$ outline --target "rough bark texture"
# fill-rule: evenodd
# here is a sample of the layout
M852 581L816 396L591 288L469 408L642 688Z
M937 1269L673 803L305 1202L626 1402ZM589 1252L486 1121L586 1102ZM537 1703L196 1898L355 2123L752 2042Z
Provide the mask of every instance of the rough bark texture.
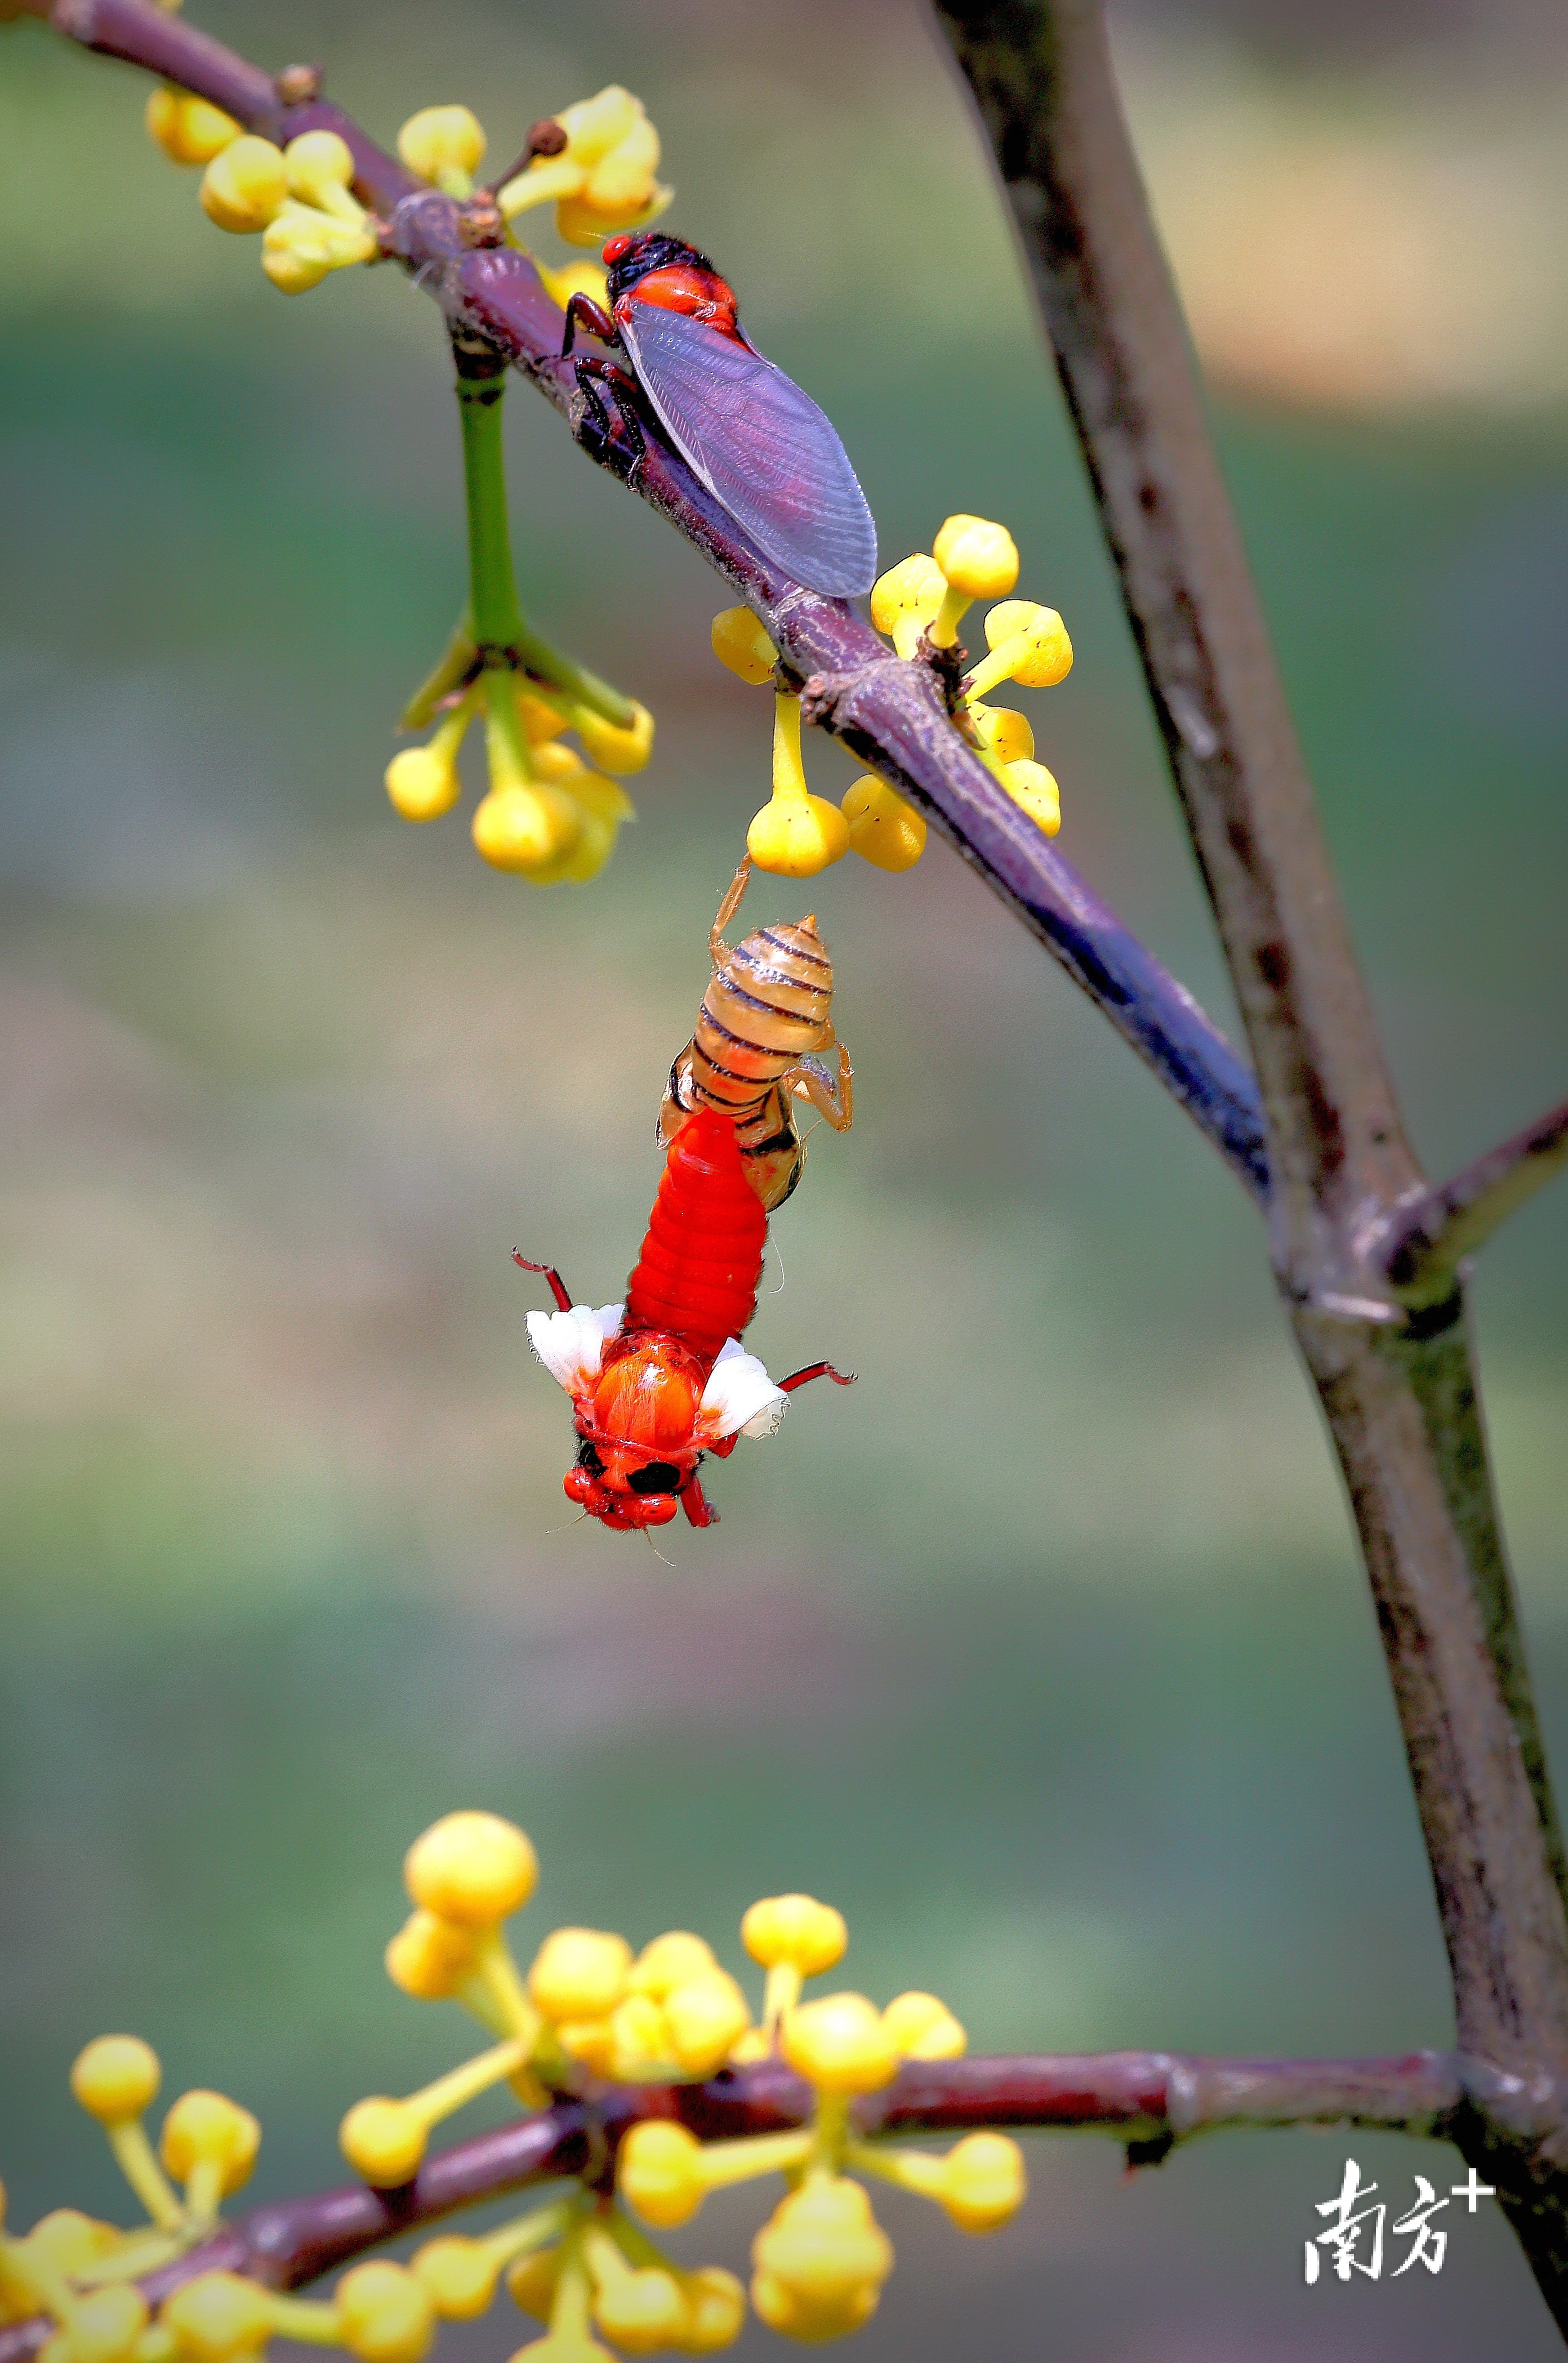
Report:
M1179 794L1240 1004L1265 1107L1273 1259L1281 1293L1322 1403L1362 1541L1451 1958L1460 2045L1527 2087L1556 2088L1568 2063L1568 1948L1562 1855L1497 1518L1456 1270L1432 1303L1407 1306L1373 1249L1395 1213L1426 1195L1395 1105L1273 655L1207 426L1183 323L1121 117L1099 11L1093 0L945 0L937 16L971 87L999 168L1092 479ZM1559 2324L1568 2325L1568 2190L1552 2132L1523 2131L1484 2100L1462 2136L1504 2183L1512 2219Z

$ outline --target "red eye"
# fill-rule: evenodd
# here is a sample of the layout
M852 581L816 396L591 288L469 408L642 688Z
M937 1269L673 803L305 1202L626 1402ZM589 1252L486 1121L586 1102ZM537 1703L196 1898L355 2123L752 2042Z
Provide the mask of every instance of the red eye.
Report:
M628 234L622 234L610 239L602 249L602 260L606 266L613 266L624 257L633 243L633 238Z

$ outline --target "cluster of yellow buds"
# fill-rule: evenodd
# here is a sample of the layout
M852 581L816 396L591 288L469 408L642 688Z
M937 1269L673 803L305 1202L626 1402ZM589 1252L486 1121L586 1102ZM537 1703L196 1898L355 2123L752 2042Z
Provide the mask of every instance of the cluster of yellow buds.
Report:
M753 2245L752 2305L772 2327L812 2340L856 2329L874 2309L894 2257L857 2175L877 2175L940 2202L962 2230L985 2232L1010 2219L1025 2196L1023 2160L1015 2142L994 2133L972 2133L944 2156L887 2149L855 2137L851 2102L890 2083L904 2060L954 2058L965 2050L964 2030L934 1995L906 1992L882 2010L852 1991L802 2002L804 1981L836 1966L849 1941L841 1914L802 1894L764 1899L744 1915L741 1943L766 1973L762 2009L754 2025L743 1991L702 1938L683 1930L658 1936L639 1953L616 1932L564 1927L546 1936L525 1976L515 1962L500 1924L533 1892L537 1858L523 1832L487 1813L450 1814L415 1843L404 1868L414 1912L387 1948L388 1973L408 1994L461 2002L497 2041L473 2059L406 2099L370 2098L349 2112L339 2136L348 2160L373 2185L395 2188L417 2171L432 2127L481 2091L506 2080L527 2103L584 2088L584 2079L671 2085L779 2055L812 2087L812 2121L798 2131L703 2144L677 2120L660 2116L635 2125L620 2146L617 2206L586 2191L473 2241L449 2236L427 2245L411 2264L438 2312L465 2317L484 2310L503 2276L514 2299L549 2324L547 2338L526 2350L542 2363L604 2363L593 2331L628 2353L718 2348L739 2335L746 2309L741 2286L719 2268L685 2271L663 2257L633 2218L659 2230L688 2222L711 2190L777 2171L790 2188Z
M496 203L508 223L534 206L553 201L557 233L570 245L596 249L614 232L643 228L665 210L673 194L655 178L662 150L659 137L639 99L618 85L610 85L591 98L575 103L552 118L563 142L551 153L535 153L522 171L498 187Z
M75 2098L106 2131L114 2157L149 2220L128 2232L67 2208L52 2212L22 2238L0 2233L0 2322L43 2313L57 2325L41 2351L50 2363L176 2363L191 2355L164 2313L156 2325L138 2282L211 2235L222 2201L247 2182L260 2147L261 2129L251 2113L215 2091L187 2091L169 2107L155 2152L142 2122L161 2084L161 2063L147 2043L129 2036L106 2036L88 2044L73 2064L71 2080Z
M462 793L457 757L471 724L484 708L489 788L473 815L473 841L486 861L542 885L585 882L597 874L611 855L621 823L635 818L635 806L610 773L631 773L644 767L652 749L653 717L631 700L631 722L620 727L567 695L504 666L487 667L446 697L440 723L426 744L398 752L385 770L385 787L401 816L417 823L435 820L452 807ZM570 728L598 770L562 739Z
M335 269L374 260L381 250L367 212L351 194L354 168L351 151L339 135L325 129L305 132L283 149L264 139L242 132L240 126L211 105L175 90L160 87L150 98L146 117L149 133L173 161L206 165L200 193L203 208L218 227L239 234L262 233L262 267L272 283L286 294L306 292Z
M1035 603L1006 598L1017 583L1020 559L1011 537L1002 526L962 515L946 519L929 556L917 552L881 576L871 593L872 620L903 660L915 660L928 638L932 650L952 649L962 616L978 598L998 600L984 620L989 655L962 680L959 694L981 758L1017 804L1050 836L1060 827L1060 798L1053 776L1035 760L1032 729L1022 713L984 704L987 693L1006 679L1029 687L1058 683L1072 667L1072 646L1059 614ZM920 859L927 838L927 822L890 785L871 774L855 781L838 806L809 793L802 763L799 702L794 693L776 692L772 797L749 826L748 849L758 867L788 876L809 877L852 850L883 870L903 871ZM777 649L750 609L736 606L713 619L713 652L739 678L756 686L776 680Z

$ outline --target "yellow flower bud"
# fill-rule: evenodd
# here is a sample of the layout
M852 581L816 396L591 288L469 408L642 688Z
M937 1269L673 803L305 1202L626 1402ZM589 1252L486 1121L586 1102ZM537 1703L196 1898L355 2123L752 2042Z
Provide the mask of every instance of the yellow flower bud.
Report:
M535 255L532 259L538 276L553 302L563 311L571 295L579 293L587 294L603 308L609 308L607 275L602 265L586 258L571 261L558 269L549 268Z
M499 2276L499 2263L484 2242L459 2235L446 2235L426 2243L411 2258L411 2269L439 2313L450 2319L469 2320L483 2314L492 2302Z
M643 228L666 210L674 194L672 188L651 179L647 182L645 200L634 207L628 200L615 203L608 210L583 196L562 197L555 207L556 232L564 242L580 247L598 247L611 232Z
M577 841L582 826L578 807L563 791L547 786L534 788L517 782L494 786L474 812L472 834L477 851L495 867L525 875L543 871L570 852Z
M677 2275L686 2304L686 2328L680 2343L685 2350L699 2353L715 2351L733 2344L745 2324L746 2301L743 2286L734 2275L719 2267L706 2267Z
M377 2189L398 2188L411 2180L423 2160L428 2130L419 2113L402 2100L374 2095L357 2102L346 2114L339 2128L339 2144L347 2161L367 2184Z
M842 1914L806 1895L794 1893L754 1903L743 1917L740 1933L747 1952L765 1969L786 1963L804 1976L817 1975L834 1965L842 1956L849 1939Z
M436 2306L428 2290L415 2273L389 2260L375 2259L355 2267L340 2280L334 2293L341 2343L362 2363L419 2363L433 2341L437 2320Z
M628 1977L628 1992L648 1994L659 2002L676 1986L690 1983L708 1974L717 1967L711 1948L703 1938L684 1931L673 1931L650 1941L634 1962Z
M644 1993L627 1993L608 2019L610 2072L622 2078L634 2077L652 2065L666 2063L673 2057L665 2015L659 2003Z
M671 2052L677 2064L688 2073L706 2077L717 2070L750 2022L750 2006L737 1981L716 1966L700 1978L673 1988L666 1994L662 2007Z
M572 725L592 760L608 771L620 776L637 772L646 766L651 753L655 727L653 716L639 703L632 700L633 720L625 727L615 725L583 705L573 708Z
M295 206L293 201L267 226L262 238L262 268L278 291L291 295L309 291L333 270L373 260L378 250L374 237L368 229L304 206Z
M261 231L272 220L288 194L288 172L283 152L273 143L251 135L243 135L231 142L209 161L201 184L200 198L205 211L218 227L236 233Z
M874 2006L863 1996L845 1991L801 2005L788 2014L782 2027L782 2049L790 2065L821 2091L838 2094L863 2093L882 2088L897 2073L898 2049Z
M1051 773L1042 766L1032 761L1021 760L1009 763L1005 770L1003 783L1014 802L1050 837L1055 837L1061 826L1060 795L1057 783Z
M875 628L896 642L900 627L914 624L914 639L936 616L947 589L945 577L931 557L917 552L885 571L873 585L871 596L871 616ZM908 648L899 645L898 654L907 656L913 644Z
M942 2159L941 2203L953 2223L962 2231L978 2234L996 2229L1015 2214L1027 2195L1027 2180L1022 2150L1013 2139L993 2132L979 2132L965 2137Z
M39 2220L27 2235L25 2246L28 2258L39 2258L49 2270L71 2279L80 2277L93 2263L114 2248L122 2235L116 2228L71 2209L58 2209Z
M71 2071L71 2089L79 2104L101 2123L112 2124L139 2117L157 2096L161 2078L161 2063L150 2046L140 2039L130 2036L106 2036L90 2042L79 2054Z
M519 683L515 691L517 711L528 739L536 747L558 738L568 727L567 717L546 701Z
M711 627L711 644L715 657L740 679L753 686L772 681L778 654L771 638L751 611L743 605L728 609L714 617Z
M775 797L754 815L746 836L748 851L758 867L769 872L796 878L811 877L841 858L849 847L849 826L838 806L814 794L799 800Z
M356 222L363 218L363 211L348 194L355 173L352 152L339 135L327 128L304 132L290 142L284 153L290 194L304 204Z
M560 2249L549 2248L524 2255L510 2265L506 2275L507 2291L519 2309L546 2323L552 2313L559 2277Z
M473 1965L474 1932L417 1909L387 1945L384 1958L389 1978L399 1989L417 1999L448 1999Z
M587 768L581 755L558 740L552 738L532 749L532 770L535 778L557 784L579 780L585 774Z
M661 160L661 141L653 123L640 113L625 133L591 170L580 197L584 207L608 219L633 216L648 206L657 184L653 175Z
M554 117L567 136L567 154L577 163L593 166L628 134L644 113L642 102L619 85L611 84L591 98L574 103ZM538 160L533 170L540 164L553 160Z
M706 2193L700 2144L684 2127L672 2122L652 2120L634 2125L621 2144L617 2160L617 2185L622 2198L650 2224L665 2230L684 2224L697 2213Z
M174 2180L185 2182L203 2163L216 2169L219 2193L227 2196L243 2186L252 2170L261 2142L261 2125L251 2113L219 2093L199 2089L187 2091L172 2104L163 2123L158 2151L162 2164Z
M614 2275L596 2291L593 2311L597 2328L628 2354L645 2354L683 2343L688 2317L686 2301L673 2274L666 2269L654 2267Z
M269 2295L253 2281L229 2272L217 2271L201 2275L176 2289L161 2306L160 2323L172 2335L182 2354L199 2363L227 2363L227 2358L255 2354L266 2344L273 2324Z
M849 828L849 849L879 868L893 872L906 871L922 857L929 828L924 817L879 778L868 774L854 782L842 800L841 808Z
M915 1990L896 1996L882 2014L884 2027L902 2058L924 2060L955 2058L963 2056L968 2042L964 2028L936 1996Z
M416 112L401 126L396 141L398 156L410 172L441 186L444 175L455 175L467 184L484 156L487 142L484 132L471 110L461 104L429 105ZM448 194L467 195L468 186L458 186Z
M528 1836L517 1825L486 1811L464 1810L448 1814L428 1828L407 1851L403 1867L406 1889L415 1903L443 1920L475 1928L495 1925L525 1904L533 1893L539 1875L538 1857Z
M595 2074L607 2076L611 2074L617 2050L616 2035L611 2015L588 2019L562 2021L554 2026L555 2041L564 2053Z
M1029 687L1055 685L1066 676L1073 664L1072 642L1057 611L1029 601L1006 601L987 612L984 627L988 648L997 659L1007 653L1007 671L995 672L987 688L1005 677Z
M70 2347L76 2363L120 2363L129 2357L149 2320L148 2303L135 2284L122 2282L93 2290L76 2300L69 2332Z
M1019 569L1019 556L1011 536L1003 526L962 514L948 517L933 543L933 557L948 585L967 601L983 598L1002 599L1015 587Z
M729 2059L735 2065L754 2064L773 2057L773 2047L772 2033L767 2025L756 2025L748 2028L737 2040L730 2049Z
M545 2017L554 2020L605 2017L613 2011L625 1991L632 1953L625 1938L613 1933L570 1927L554 1931L541 1946L527 1976L530 1997Z
M878 2307L881 2285L873 2281L854 2285L830 2304L807 2303L773 2275L760 2271L754 2274L751 2285L751 2304L760 2320L774 2331L812 2344L851 2335L862 2328Z
M1004 764L1033 758L1035 742L1032 728L1027 716L1019 711L1003 708L994 709L976 704L970 708L979 739L991 754Z
M239 136L242 128L232 117L203 100L166 86L156 87L149 97L145 117L148 133L172 161L184 165L206 164Z
M869 2198L860 2184L842 2178L811 2180L782 2200L769 2222L754 2237L751 2254L759 2275L779 2284L800 2307L828 2312L856 2306L859 2292L872 2291L872 2304L894 2261L892 2246L873 2215ZM753 2282L753 2300L765 2320L771 2319Z
M432 746L403 749L387 766L384 781L391 802L401 815L409 821L425 822L439 817L456 803L462 792L457 766Z

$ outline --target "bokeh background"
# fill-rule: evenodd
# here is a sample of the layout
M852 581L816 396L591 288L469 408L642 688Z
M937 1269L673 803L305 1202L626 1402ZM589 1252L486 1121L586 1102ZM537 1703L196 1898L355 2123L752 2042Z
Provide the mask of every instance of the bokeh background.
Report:
M763 797L767 701L712 661L713 578L519 387L510 418L516 539L529 606L548 629L658 709L639 824L591 890L537 893L473 855L462 815L415 831L379 787L393 721L461 594L458 446L435 314L389 272L346 275L285 305L144 139L138 81L35 26L0 38L0 2147L15 2218L120 2202L66 2068L94 2032L135 2027L158 2045L172 2089L216 2082L266 2128L259 2195L338 2179L334 2130L365 2091L405 2090L460 2055L445 2015L384 1980L408 1839L454 1805L483 1803L534 1834L545 1879L520 1938L564 1922L706 1929L740 1968L735 1929L754 1894L803 1885L852 1924L848 1974L879 1995L933 1986L982 2047L1351 2050L1444 2043L1451 2034L1440 1937L1371 1618L1329 1461L1273 1301L1256 1219L1209 1152L1054 968L936 841L903 879L847 860L804 893L762 882L751 922L816 904L857 1067L857 1123L816 1143L751 1335L775 1370L828 1353L859 1370L854 1392L805 1395L769 1448L716 1473L725 1524L670 1531L673 1567L633 1540L567 1525L565 1403L529 1355L510 1248L552 1259L591 1302L617 1292L657 1177L651 1134L666 1064L690 1032L717 899ZM1217 425L1410 1123L1433 1169L1447 1169L1562 1093L1568 936L1568 56L1560 11L1241 4L1116 20L1131 115L1210 372ZM201 21L269 62L326 61L329 86L386 136L434 98L472 102L508 153L540 112L619 79L641 91L666 141L673 226L711 247L741 289L748 325L843 427L892 557L966 508L1007 518L1025 555L1024 591L1060 605L1079 660L1068 683L1030 700L1067 852L1229 1026L1234 1023L1052 375L962 104L904 0L447 0L442 7L206 0ZM988 2244L888 2208L903 2252L866 2362L962 2343L1067 2363L1517 2357L1559 2350L1504 2225L1457 2220L1441 2279L1301 2287L1301 2243L1349 2150L1402 2209L1444 2152L1341 2136L1223 2136L1128 2181L1114 2145L1034 2147L1031 2200ZM1489 1249L1473 1296L1510 1538L1560 1773L1568 1758L1568 1207L1549 1193ZM705 2216L689 2250L743 2265L755 2195ZM498 2313L468 2349L506 2355L522 2326ZM822 789L850 777L837 750L808 748Z

